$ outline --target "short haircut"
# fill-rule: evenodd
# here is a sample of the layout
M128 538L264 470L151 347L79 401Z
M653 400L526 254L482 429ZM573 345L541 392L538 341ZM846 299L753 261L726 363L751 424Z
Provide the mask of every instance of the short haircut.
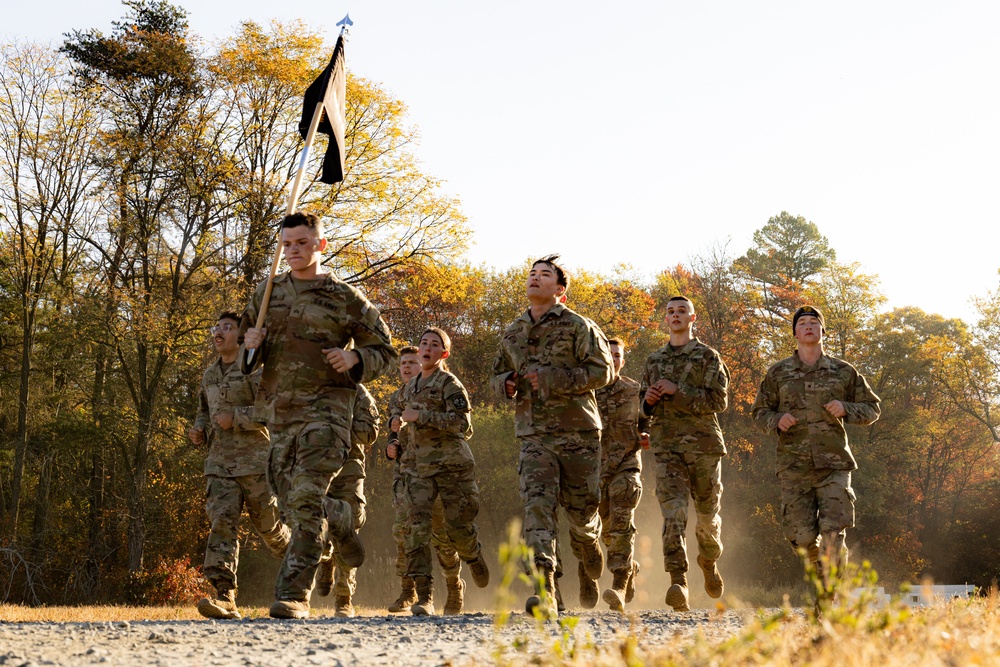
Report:
M621 348L625 348L626 347L622 340L618 337L608 338L609 345L616 345Z
M400 349L399 354L401 356L408 354L415 355L419 353L419 347L411 345L406 345Z
M323 223L317 215L312 213L296 212L285 216L282 220L281 225L281 229L289 228L293 228L305 225L311 230L315 232L318 237L322 238L324 233Z
M543 264L547 265L556 273L557 279L557 284L562 286L568 290L569 275L566 270L555 262L560 258L560 254L551 254L536 260L532 264L532 268L539 264Z
M226 319L232 320L237 323L241 323L241 316L233 311L224 311L218 316L218 321Z
M693 302L689 298L685 296L680 295L676 295L669 298L667 303L675 301L683 301L687 303L689 307L689 312L694 312L695 310Z

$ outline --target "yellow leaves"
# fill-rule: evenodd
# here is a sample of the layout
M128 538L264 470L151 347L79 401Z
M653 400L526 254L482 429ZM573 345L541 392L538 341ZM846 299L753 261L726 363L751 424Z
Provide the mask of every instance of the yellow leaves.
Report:
M287 86L291 90L304 90L326 63L329 54L320 35L306 26L302 21L293 21L286 23L275 21L270 22L268 31L253 21L244 21L237 34L224 40L219 44L217 54L209 63L210 72L235 86L257 85L266 80L270 85Z

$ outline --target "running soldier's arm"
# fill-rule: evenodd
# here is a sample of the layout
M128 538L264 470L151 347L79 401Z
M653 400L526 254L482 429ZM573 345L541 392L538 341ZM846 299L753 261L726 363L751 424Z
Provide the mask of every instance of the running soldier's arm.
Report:
M751 411L751 415L758 428L765 433L776 433L778 422L781 416L778 411L779 405L779 392L772 373L768 370L758 389Z
M873 391L863 376L852 368L854 377L851 386L851 393L842 404L847 414L843 419L847 423L865 426L873 423L880 417L880 399Z
M254 400L249 405L234 407L233 428L237 430L258 430L260 426L253 418L254 412ZM246 378L253 399L256 399L263 370L259 366L250 376Z
M702 386L696 386L686 383L679 383L678 388L672 399L675 408L696 415L702 415L725 412L728 404L729 371L716 353L703 359L706 364L703 382Z
M208 432L211 423L210 418L209 406L207 396L202 382L199 392L199 409L193 425L194 429Z
M548 385L551 394L581 394L604 387L611 382L614 376L613 364L609 345L605 336L594 324L582 326L576 331L574 352L578 365L573 368L544 367L539 369L539 383Z
M655 406L648 403L645 399L646 393L653 382L650 377L650 365L647 363L644 367L642 378L640 382L640 390L639 394L640 408L639 414L642 419L645 419L647 430L651 421L650 417ZM640 427L641 431L646 430Z
M358 385L351 427L353 441L368 447L378 438L380 419L373 397L363 385Z
M498 399L505 400L510 400L514 397L508 396L505 385L508 379L512 379L516 369L514 368L501 345L495 358L493 365L493 376L490 384L491 390Z
M359 363L352 367L348 373L355 382L362 383L369 382L379 376L397 357L397 353L391 342L391 335L378 310L358 292L355 300L349 307L353 324L351 331L355 346L354 350L359 356Z
M470 418L471 408L465 388L454 376L448 378L442 392L445 411L420 410L416 424L423 426L430 426L437 429L461 434L468 438L472 435L471 416Z

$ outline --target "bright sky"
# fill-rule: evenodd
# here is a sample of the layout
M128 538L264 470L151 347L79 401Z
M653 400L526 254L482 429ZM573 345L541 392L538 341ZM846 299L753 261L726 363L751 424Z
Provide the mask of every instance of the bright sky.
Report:
M476 237L468 258L502 268L550 252L561 252L567 265L603 271L623 262L648 276L727 241L734 257L750 247L752 233L783 209L817 223L844 262L858 262L880 277L890 307L912 305L950 317L975 318L969 298L1000 287L1000 14L1000 3L952 1L728 2L622 1L616 3L511 1L503 3L385 0L351 5L340 0L178 0L189 11L192 30L210 41L231 33L241 20L302 19L336 37L335 23L349 10L355 23L347 51L349 70L380 82L406 103L423 139L418 152L428 172L447 181L447 190L460 196ZM63 33L75 28L109 29L126 9L112 0L35 0L4 8L0 36L60 44Z

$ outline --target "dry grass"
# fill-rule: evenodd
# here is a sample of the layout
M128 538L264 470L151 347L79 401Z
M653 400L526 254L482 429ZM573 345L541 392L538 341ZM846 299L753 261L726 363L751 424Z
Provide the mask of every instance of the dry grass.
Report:
M541 654L513 656L507 651L496 663L507 666L529 664L550 667L699 667L761 666L860 667L899 665L922 667L981 665L1000 665L1000 600L993 597L952 603L914 611L899 606L861 611L858 615L844 609L831 611L818 620L788 609L768 617L760 615L734 637L722 639L707 637L699 632L694 637L678 635L667 644L645 647L641 633L622 636L616 644L596 646L586 641L561 639Z

